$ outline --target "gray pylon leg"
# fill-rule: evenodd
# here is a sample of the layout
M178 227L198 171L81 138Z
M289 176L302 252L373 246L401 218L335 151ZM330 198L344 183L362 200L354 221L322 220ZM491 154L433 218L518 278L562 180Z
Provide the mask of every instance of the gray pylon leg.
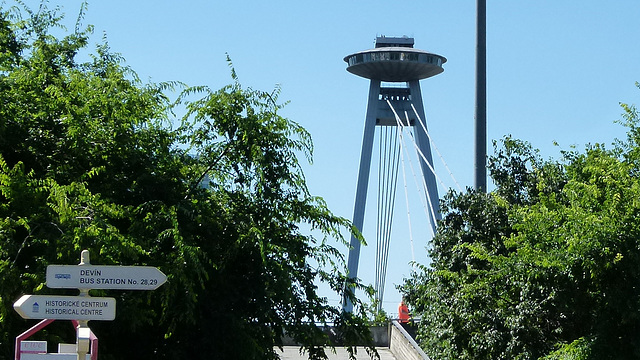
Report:
M370 85L362 146L355 200L353 218L353 225L361 232L363 228L365 210L369 178L373 145L376 123L376 116L381 82L378 80L371 80ZM347 268L349 278L357 278L361 244L359 239L352 235L351 237ZM347 312L352 312L353 304L346 298L343 304L343 309Z

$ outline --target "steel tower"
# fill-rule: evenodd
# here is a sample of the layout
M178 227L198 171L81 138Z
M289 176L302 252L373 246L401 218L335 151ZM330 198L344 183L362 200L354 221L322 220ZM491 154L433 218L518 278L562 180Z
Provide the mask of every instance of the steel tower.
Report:
M348 64L347 71L370 80L368 100L353 216L353 225L362 232L370 169L375 128L387 126L400 126L394 112L408 115L408 126L412 126L417 149L425 156L419 159L426 186L426 199L435 209L429 216L430 223L435 233L436 221L440 219L439 200L435 175L432 170L433 166L430 143L426 131L425 115L419 80L431 77L444 71L442 66L446 61L445 57L413 48L414 39L407 37L376 37L375 48L358 52L345 57L344 61ZM348 277L357 278L360 249L360 241L352 236L350 242L350 249L348 259ZM345 311L352 312L352 303L345 298L344 307ZM424 127L419 123L418 118L424 123ZM407 122L406 118L399 121Z

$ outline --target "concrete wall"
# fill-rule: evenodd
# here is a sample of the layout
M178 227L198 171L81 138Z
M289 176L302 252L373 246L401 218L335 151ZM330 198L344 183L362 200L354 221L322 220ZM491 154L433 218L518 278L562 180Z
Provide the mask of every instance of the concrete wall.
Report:
M371 334L373 341L374 346L379 347L390 347L390 340L391 324L383 326L374 326L370 327Z
M390 339L391 324L387 324L389 325L372 326L369 328L372 336L373 344L376 347L389 347ZM342 346L345 345L336 339L338 339L338 335L333 327L328 327L321 330L326 333L331 341L337 346ZM281 340L283 346L294 346L299 345L291 336L285 335ZM356 344L362 346L366 344Z
M412 337L398 322L394 320L389 325L379 326L374 326L370 328L374 346L380 349L388 349L396 359L409 360L429 360L428 356L423 352ZM283 345L288 346L293 346L297 345L290 336L283 339ZM335 336L335 330L329 327L324 329L330 337ZM342 346L342 344L334 344L337 346Z
M390 344L390 350L397 359L412 360L422 360L429 359L427 355L422 351L415 341L399 323L394 320L391 325Z

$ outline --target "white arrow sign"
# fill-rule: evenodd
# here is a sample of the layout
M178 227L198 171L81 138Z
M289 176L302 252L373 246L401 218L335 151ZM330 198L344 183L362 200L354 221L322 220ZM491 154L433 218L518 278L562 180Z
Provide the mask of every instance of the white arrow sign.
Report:
M48 265L46 273L46 285L50 288L104 289L127 290L154 290L166 282L166 275L158 269L154 267L142 266L123 266L101 265Z
M38 295L24 295L19 300L14 303L14 309L22 317L26 319L44 319L67 320L114 320L116 311L116 301L114 298L100 297L76 296Z

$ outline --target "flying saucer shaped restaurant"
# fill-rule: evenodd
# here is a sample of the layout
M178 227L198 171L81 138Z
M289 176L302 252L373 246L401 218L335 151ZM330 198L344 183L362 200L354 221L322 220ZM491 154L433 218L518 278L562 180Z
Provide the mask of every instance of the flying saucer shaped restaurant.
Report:
M447 61L445 57L421 50L408 47L381 47L373 49L361 51L347 56L343 60L348 63L347 71L354 74L365 78L378 80L388 82L402 82L425 79L438 74L444 71L442 65Z

